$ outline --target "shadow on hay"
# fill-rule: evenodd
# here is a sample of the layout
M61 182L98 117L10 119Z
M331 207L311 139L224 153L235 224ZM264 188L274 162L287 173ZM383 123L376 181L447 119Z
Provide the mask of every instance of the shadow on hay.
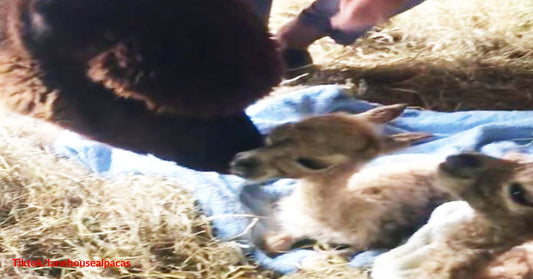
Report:
M521 66L511 64L506 65L467 61L434 63L404 61L393 64L376 66L372 68L345 67L341 69L317 69L291 83L290 85L312 85L332 83L346 83L349 92L357 98L385 104L403 103L438 111L477 110L520 110L533 109L533 71Z

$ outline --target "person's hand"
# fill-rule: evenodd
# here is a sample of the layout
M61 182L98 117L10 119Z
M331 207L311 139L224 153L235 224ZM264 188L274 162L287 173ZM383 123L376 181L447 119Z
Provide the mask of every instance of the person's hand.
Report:
M331 23L334 28L347 31L351 31L362 30L383 22L397 13L401 8L411 1L409 0L340 0L340 6L339 13L331 18Z

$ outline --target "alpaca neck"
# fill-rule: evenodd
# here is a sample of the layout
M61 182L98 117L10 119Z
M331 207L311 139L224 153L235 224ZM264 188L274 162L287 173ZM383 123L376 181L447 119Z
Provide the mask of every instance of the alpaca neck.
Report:
M518 245L531 238L532 233L527 233L523 228L511 225L507 226L501 222L492 220L477 212L471 221L464 224L453 232L453 238L446 242L448 246L452 249L459 260L456 264L456 268L451 270L450 278L471 278L492 261L497 256ZM518 222L516 220L510 220L509 224Z
M329 199L337 196L344 191L346 191L348 182L351 176L357 171L357 167L351 164L349 165L345 165L337 166L319 175L312 176L303 178L298 181L298 186L296 191L305 196L307 200L322 203Z
M469 223L465 225L467 229L462 231L471 232L469 236L473 236L474 234L486 236L481 238L477 237L463 238L462 241L466 242L470 247L478 249L488 247L492 247L506 249L521 243L533 237L533 232L531 228L533 225L533 218L514 218L511 216L498 216L483 214L478 211L474 217Z

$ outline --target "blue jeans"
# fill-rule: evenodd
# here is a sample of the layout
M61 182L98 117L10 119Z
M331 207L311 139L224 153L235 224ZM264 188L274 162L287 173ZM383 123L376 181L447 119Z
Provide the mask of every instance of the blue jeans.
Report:
M247 0L252 2L251 3L251 4L255 10L258 15L266 22L268 22L269 15L271 10L272 2L272 0Z
M348 32L336 29L331 26L330 21L331 17L338 13L340 0L316 0L308 7L301 12L297 20L303 24L317 29L333 39L337 44L347 45L351 44L369 29L372 27L370 26L365 30L353 32ZM271 8L272 0L247 0L252 2L252 4L259 15L267 22ZM423 2L425 0L411 0L406 6L399 10L397 14L405 11Z

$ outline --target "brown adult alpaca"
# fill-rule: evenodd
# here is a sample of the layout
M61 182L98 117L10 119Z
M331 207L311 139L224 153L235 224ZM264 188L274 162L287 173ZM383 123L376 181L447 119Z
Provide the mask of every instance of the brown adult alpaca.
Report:
M142 153L152 153L161 158L175 161L182 165L198 169L225 171L229 161L236 152L257 147L262 143L260 135L243 111L247 105L268 93L280 80L281 68L275 45L261 21L252 12L246 3L238 0L198 0L192 1L154 0L0 0L0 99L4 105L16 112L51 121L102 142Z

